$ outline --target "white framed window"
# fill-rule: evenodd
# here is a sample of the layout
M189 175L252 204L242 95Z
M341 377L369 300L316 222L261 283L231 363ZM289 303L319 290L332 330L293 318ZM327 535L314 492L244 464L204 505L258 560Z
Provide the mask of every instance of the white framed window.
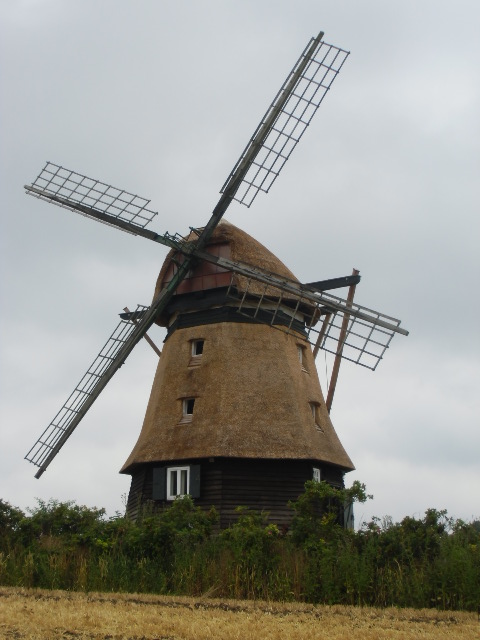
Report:
M183 464L182 466L162 467L154 467L152 471L152 500L167 501L173 500L179 496L183 496L187 494L194 498L200 497L200 484L201 466L198 464L191 464L187 465Z
M167 468L166 481L166 500L174 500L176 497L185 495L189 493L190 477L190 467L186 466L187 467L173 467Z
M195 398L184 398L182 401L182 413L184 418L189 417L191 418L193 414L195 402Z
M203 354L204 344L204 340L202 339L198 339L196 340L192 340L192 346L191 355L194 356L200 356Z
M178 424L182 424L191 423L193 419L194 410L196 401L196 397L186 397L177 399L181 402L181 417Z
M191 343L190 351L191 355L189 363L189 367L193 367L200 366L201 364L204 348L204 343L205 343L204 339L194 339L190 341Z
M320 468L315 468L314 466L313 471L313 480L316 482L320 482L321 480L321 473Z

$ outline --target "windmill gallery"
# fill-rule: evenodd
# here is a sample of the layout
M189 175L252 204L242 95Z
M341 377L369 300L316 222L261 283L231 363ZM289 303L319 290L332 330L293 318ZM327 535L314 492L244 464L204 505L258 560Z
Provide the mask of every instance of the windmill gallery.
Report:
M112 377L154 322L168 329L140 435L121 472L133 476L126 511L133 519L146 502L162 508L180 495L190 494L198 505L207 508L214 504L220 515L220 526L227 526L235 517L235 506L243 505L268 511L273 522L287 524L290 517L287 501L298 498L307 479L323 480L343 488L344 474L354 468L334 429L329 416L334 383L325 401L316 372L315 357L320 348L335 354L337 372L341 357L374 370L397 333L408 335L398 320L353 303L353 291L360 278L356 275L302 285L276 256L254 239L222 218L233 199L250 207L259 191L268 191L309 124L347 58L349 53L323 41L323 33L310 41L272 103L223 186L221 196L205 226L184 236L157 233L146 228L155 215L147 200L48 162L36 180L24 189L29 194L171 248L161 269L151 306L121 314L119 324L61 409L25 457L39 468L35 477L42 475ZM349 286L347 300L329 293L334 288Z

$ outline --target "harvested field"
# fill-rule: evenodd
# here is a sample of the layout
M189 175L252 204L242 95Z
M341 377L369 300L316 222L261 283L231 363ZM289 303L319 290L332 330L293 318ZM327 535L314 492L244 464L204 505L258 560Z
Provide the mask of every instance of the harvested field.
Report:
M435 610L381 609L242 601L126 594L83 593L9 588L2 587L0 591L0 638L17 639L40 639L151 640L270 639L351 639L380 640L384 639L413 640L419 638L427 640L458 639L479 640L480 624L476 614L461 612L440 612Z

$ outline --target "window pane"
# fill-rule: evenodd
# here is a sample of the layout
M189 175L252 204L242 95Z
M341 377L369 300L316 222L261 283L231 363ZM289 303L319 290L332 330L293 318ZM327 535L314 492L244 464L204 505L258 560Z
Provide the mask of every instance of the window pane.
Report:
M192 415L193 413L194 406L195 402L195 398L187 398L189 399L184 399L183 404L183 411L184 415Z
M203 354L204 340L197 340L193 342L193 355L201 355Z
M186 469L184 469L180 471L180 484L179 495L184 495L188 493L188 485L187 487L188 481L188 473Z
M170 495L172 496L176 496L178 492L177 491L177 472L176 470L172 470L171 472L170 470Z

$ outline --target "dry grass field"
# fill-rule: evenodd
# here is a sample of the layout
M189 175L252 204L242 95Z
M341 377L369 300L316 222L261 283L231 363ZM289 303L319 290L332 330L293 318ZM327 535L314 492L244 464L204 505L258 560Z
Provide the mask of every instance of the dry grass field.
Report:
M257 602L124 594L90 594L0 587L0 639L34 639L157 640L238 640L353 639L378 640L386 639L405 640L441 640L445 638L476 640L480 637L480 624L476 614L460 612L439 612L434 610L380 609Z

